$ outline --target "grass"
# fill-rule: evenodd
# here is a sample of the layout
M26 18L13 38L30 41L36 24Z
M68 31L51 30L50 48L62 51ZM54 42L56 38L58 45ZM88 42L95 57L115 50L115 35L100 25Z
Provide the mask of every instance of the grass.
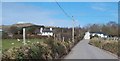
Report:
M118 46L118 41L114 40L110 40L106 39L107 40L101 40L100 42L99 38L92 38L90 42L88 43L94 46L98 47L105 50L115 54L118 55L118 51L119 53L118 49L119 45Z
M0 53L1 55L2 47L2 40L0 38Z
M2 39L2 50L7 49L13 47L18 47L23 45L22 41L23 43L23 41L21 38L20 41L17 41L17 39ZM35 43L43 41L46 41L43 39L26 39L26 43L29 44ZM31 42L28 42L29 41ZM13 43L15 44L12 44Z

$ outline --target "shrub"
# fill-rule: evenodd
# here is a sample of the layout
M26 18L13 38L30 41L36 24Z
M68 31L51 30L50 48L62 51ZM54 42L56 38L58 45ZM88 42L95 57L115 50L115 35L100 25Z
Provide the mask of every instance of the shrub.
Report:
M2 59L4 60L5 59L55 59L59 58L68 53L68 50L66 46L67 46L66 42L56 41L52 39L49 39L45 42L35 43L31 45L26 45L19 47L14 47L9 49L5 51L3 51L3 55Z
M119 51L118 46L118 42L116 42L112 40L113 41L107 40L98 41L101 39L96 38L92 38L90 42L88 43L90 44L103 49L110 52L115 54L118 55L119 54L118 49Z
M10 38L7 33L7 32L2 31L2 37L1 35L2 39L6 39Z
M95 37L91 39L89 43L89 44L93 45L97 47L101 47L101 41L97 40L99 39Z
M59 58L65 54L67 54L67 49L65 44L64 43L64 42L52 40L51 38L49 39L44 43L47 43L51 48L53 54L52 55L52 56L54 59L59 57Z
M58 46L57 47L58 53L60 56L60 57L66 54L68 53L66 52L68 52L66 47L63 42L57 42Z
M16 47L12 48L8 49L8 50L3 52L3 56L2 59L52 59L52 57L48 54L51 54L51 51L48 46L40 43L39 44L35 44L31 46L27 46L26 44L26 46L22 46L18 48L14 48Z
M20 47L15 47L11 48L6 51L3 52L2 60L3 59L28 59L28 53L30 48L27 46L22 46Z
M113 42L111 43L107 43L103 45L103 49L111 52L117 54L118 52L118 43L117 42Z
M20 34L18 35L13 35L13 37L11 38L16 39L22 39L23 37L24 36Z
M42 42L38 43L33 45L35 46L31 46L30 52L31 50L30 55L33 60L34 59L52 59L51 53L52 55L50 47L46 44Z
M72 43L69 41L57 41L52 38L47 38L46 41L44 41L39 43L35 43L31 45L26 45L18 47L14 47L7 50L3 51L3 55L2 57L3 61L5 59L47 59L45 60L50 59L57 59L62 57L68 53L71 49L73 47L73 43Z

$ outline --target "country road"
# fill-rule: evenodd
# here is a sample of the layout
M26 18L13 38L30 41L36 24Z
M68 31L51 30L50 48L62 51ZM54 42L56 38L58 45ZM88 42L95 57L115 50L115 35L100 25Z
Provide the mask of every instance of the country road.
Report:
M89 40L83 40L79 42L72 50L64 59L118 59L116 58L118 57L113 54L107 52L103 50L88 44Z

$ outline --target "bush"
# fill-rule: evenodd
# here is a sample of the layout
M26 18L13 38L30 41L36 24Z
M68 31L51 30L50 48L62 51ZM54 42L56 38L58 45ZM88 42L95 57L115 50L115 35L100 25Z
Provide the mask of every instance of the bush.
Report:
M64 43L64 42L52 40L51 38L49 39L44 43L47 43L51 48L53 54L52 55L52 56L54 59L59 58L64 55L67 54L67 49L65 44Z
M52 54L50 47L46 44L42 42L38 43L33 45L35 46L31 46L30 52L31 51L30 53L31 59L52 59L51 53Z
M45 60L50 59L57 59L62 57L67 54L68 54L68 53L74 45L74 43L72 43L69 41L59 41L55 40L52 38L47 38L46 41L41 42L39 43L35 43L31 45L26 45L19 47L14 47L7 50L3 51L3 56L2 57L3 61L5 59L47 59Z
M107 43L103 45L103 49L111 52L115 54L119 53L118 52L118 43L117 42L113 42L111 43Z
M118 55L119 54L118 49L119 51L118 46L118 42L116 42L112 40L113 41L108 40L104 40L100 41L99 40L98 38L92 38L90 42L88 43L90 44L103 49L110 52L115 54Z
M2 39L6 39L10 38L7 33L7 32L2 31L2 37L1 35Z
M3 51L3 55L2 59L4 60L5 59L57 59L62 57L62 56L67 54L68 52L67 46L68 47L69 47L67 43L66 42L56 41L52 39L47 39L46 42L35 43L31 45L26 45L19 47L14 47L9 49L5 51Z
M43 43L36 43L38 44L34 44L31 46L28 45L19 47L20 48L14 48L16 47L8 49L7 51L3 52L3 58L2 56L3 61L5 59L52 59L51 55L51 51L47 44Z
M3 52L2 59L27 59L28 57L28 53L30 48L27 46L23 46L19 47L14 47L7 50Z
M101 47L101 41L97 40L99 39L95 37L91 39L89 43L89 44L93 45L97 47Z
M16 39L23 39L23 35L19 34L20 35L13 35L13 37L11 38Z

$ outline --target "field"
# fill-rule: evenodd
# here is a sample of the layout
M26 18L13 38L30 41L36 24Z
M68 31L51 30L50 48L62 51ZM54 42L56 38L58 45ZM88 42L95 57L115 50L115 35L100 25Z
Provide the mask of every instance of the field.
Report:
M19 42L17 39L2 39L2 50L7 49L13 47L18 47L23 45L22 41L23 43L23 41L21 38ZM28 44L37 43L42 41L46 41L43 39L26 39L26 43Z

